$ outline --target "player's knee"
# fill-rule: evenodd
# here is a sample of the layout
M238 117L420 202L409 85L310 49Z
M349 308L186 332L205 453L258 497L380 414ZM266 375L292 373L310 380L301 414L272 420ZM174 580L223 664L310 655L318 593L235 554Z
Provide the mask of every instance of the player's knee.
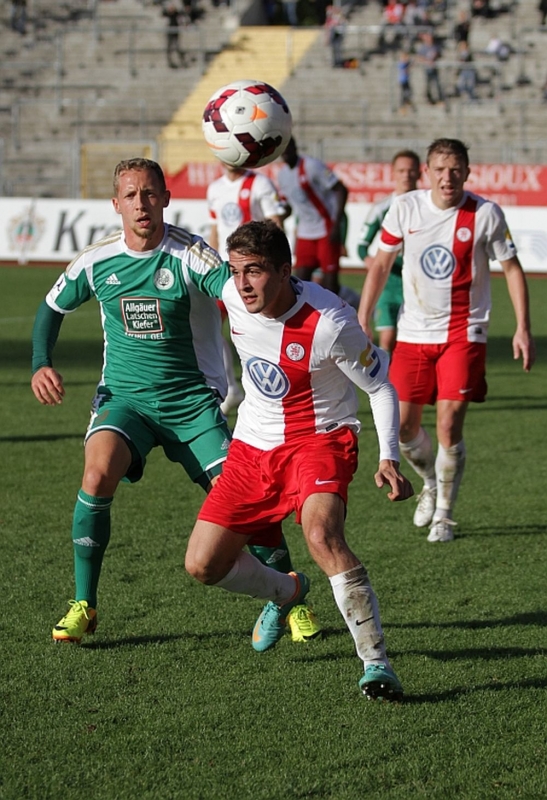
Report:
M82 489L88 494L97 497L109 497L113 496L119 482L119 478L110 474L100 467L93 465L87 465L84 474L82 484Z
M185 559L185 568L188 574L200 582L207 585L212 585L218 582L225 574L219 566L204 558L200 557L199 553L188 550Z
M334 552L347 547L343 533L330 531L323 525L319 523L310 526L306 534L306 537L310 553L315 560L321 563L328 561Z

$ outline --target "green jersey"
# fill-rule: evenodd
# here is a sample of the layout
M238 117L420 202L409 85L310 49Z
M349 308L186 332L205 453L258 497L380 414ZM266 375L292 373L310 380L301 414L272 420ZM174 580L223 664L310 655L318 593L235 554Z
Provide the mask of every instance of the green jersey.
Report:
M368 253L369 248L382 227L382 223L396 195L392 194L379 202L374 204L367 218L364 223L359 236L358 247L358 255L364 260ZM392 268L392 273L400 275L402 270L402 265L403 261L401 252L397 256Z
M113 395L130 395L134 398L182 398L186 409L191 415L206 397L211 398L211 387L224 397L226 393L226 377L223 363L220 312L214 299L200 291L198 284L209 273L221 265L221 258L201 238L177 227L166 224L163 240L154 250L143 252L130 251L127 247L121 230L86 248L71 262L45 298L49 307L62 314L69 313L94 296L99 301L104 337L104 359L100 385Z

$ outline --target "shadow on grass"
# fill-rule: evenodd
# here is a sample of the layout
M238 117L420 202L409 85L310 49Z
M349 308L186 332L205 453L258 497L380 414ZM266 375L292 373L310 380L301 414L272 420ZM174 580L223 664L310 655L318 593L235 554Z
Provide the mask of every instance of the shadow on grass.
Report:
M508 336L489 336L487 348L487 365L495 363L512 362L512 337ZM547 336L534 337L536 348L536 360L540 359L546 351L547 347Z
M542 524L517 525L513 524L509 526L475 525L477 526L468 526L466 532L457 533L457 539L471 538L475 537L533 535L545 535L547 532L547 525Z
M547 626L547 611L542 610L531 612L526 612L498 619L472 620L461 620L446 622L434 622L430 621L402 623L389 623L384 624L384 628L401 629L441 628L448 629L456 628L461 629L485 629L515 625L521 626L526 625L543 626Z
M438 703L452 699L456 699L483 691L510 691L526 689L543 689L547 688L547 678L536 678L510 682L495 682L484 684L470 685L463 687L459 687L439 692L427 694L405 694L403 705L415 704Z
M70 434L66 433L62 434L49 434L25 436L12 436L0 437L0 442L23 443L43 441L52 441L72 439L83 439L85 433L81 432L77 434Z
M64 367L79 367L83 364L87 365L100 364L102 359L103 345L100 335L93 339L88 339L64 338L61 330L60 338L55 346L55 359L56 367L59 363ZM28 367L31 358L32 344L30 340L6 339L0 339L0 367L10 367L23 366Z
M244 631L246 632L223 631L202 634L187 632L176 634L143 635L103 641L85 642L80 645L81 649L100 650L108 650L126 646L156 645L167 644L176 641L191 640L199 642L218 639L231 639L238 636L251 638L251 630Z

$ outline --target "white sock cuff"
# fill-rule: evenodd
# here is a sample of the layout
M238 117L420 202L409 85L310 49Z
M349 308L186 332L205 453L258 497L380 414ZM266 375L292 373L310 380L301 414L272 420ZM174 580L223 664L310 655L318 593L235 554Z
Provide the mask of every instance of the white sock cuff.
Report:
M429 436L426 430L421 426L417 435L414 439L409 441L405 443L400 442L399 445L402 452L410 452L411 450L420 448L425 442L429 440Z
M367 576L367 572L364 565L360 564L355 567L345 572L329 577L332 588L345 584L362 576L366 578Z
M466 456L466 447L463 439L458 443L448 448L444 448L441 444L438 445L439 451L449 456Z
M218 586L222 588L231 582L231 580L237 576L239 572L239 559L235 561L233 566L227 574L219 581L212 585Z

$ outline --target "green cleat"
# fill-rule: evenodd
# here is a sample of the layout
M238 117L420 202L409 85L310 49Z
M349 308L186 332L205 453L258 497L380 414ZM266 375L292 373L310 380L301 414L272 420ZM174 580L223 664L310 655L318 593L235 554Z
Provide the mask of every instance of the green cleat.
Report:
M374 700L378 699L392 701L401 701L403 698L403 689L401 684L395 673L389 666L382 664L371 664L366 667L363 677L359 680L359 686L365 697Z
M288 616L288 620L291 633L292 641L297 643L310 641L321 637L322 629L311 607L305 604L301 604L294 607Z
M266 651L275 645L283 636L286 631L287 616L294 607L301 604L309 590L310 581L304 574L291 572L290 575L294 577L297 585L293 598L281 607L271 601L267 603L257 620L252 635L252 646L258 652Z
M69 603L70 608L68 612L52 630L52 637L57 642L73 642L80 643L84 634L93 634L97 626L97 614L95 610L89 607L87 601L80 601L70 600Z

